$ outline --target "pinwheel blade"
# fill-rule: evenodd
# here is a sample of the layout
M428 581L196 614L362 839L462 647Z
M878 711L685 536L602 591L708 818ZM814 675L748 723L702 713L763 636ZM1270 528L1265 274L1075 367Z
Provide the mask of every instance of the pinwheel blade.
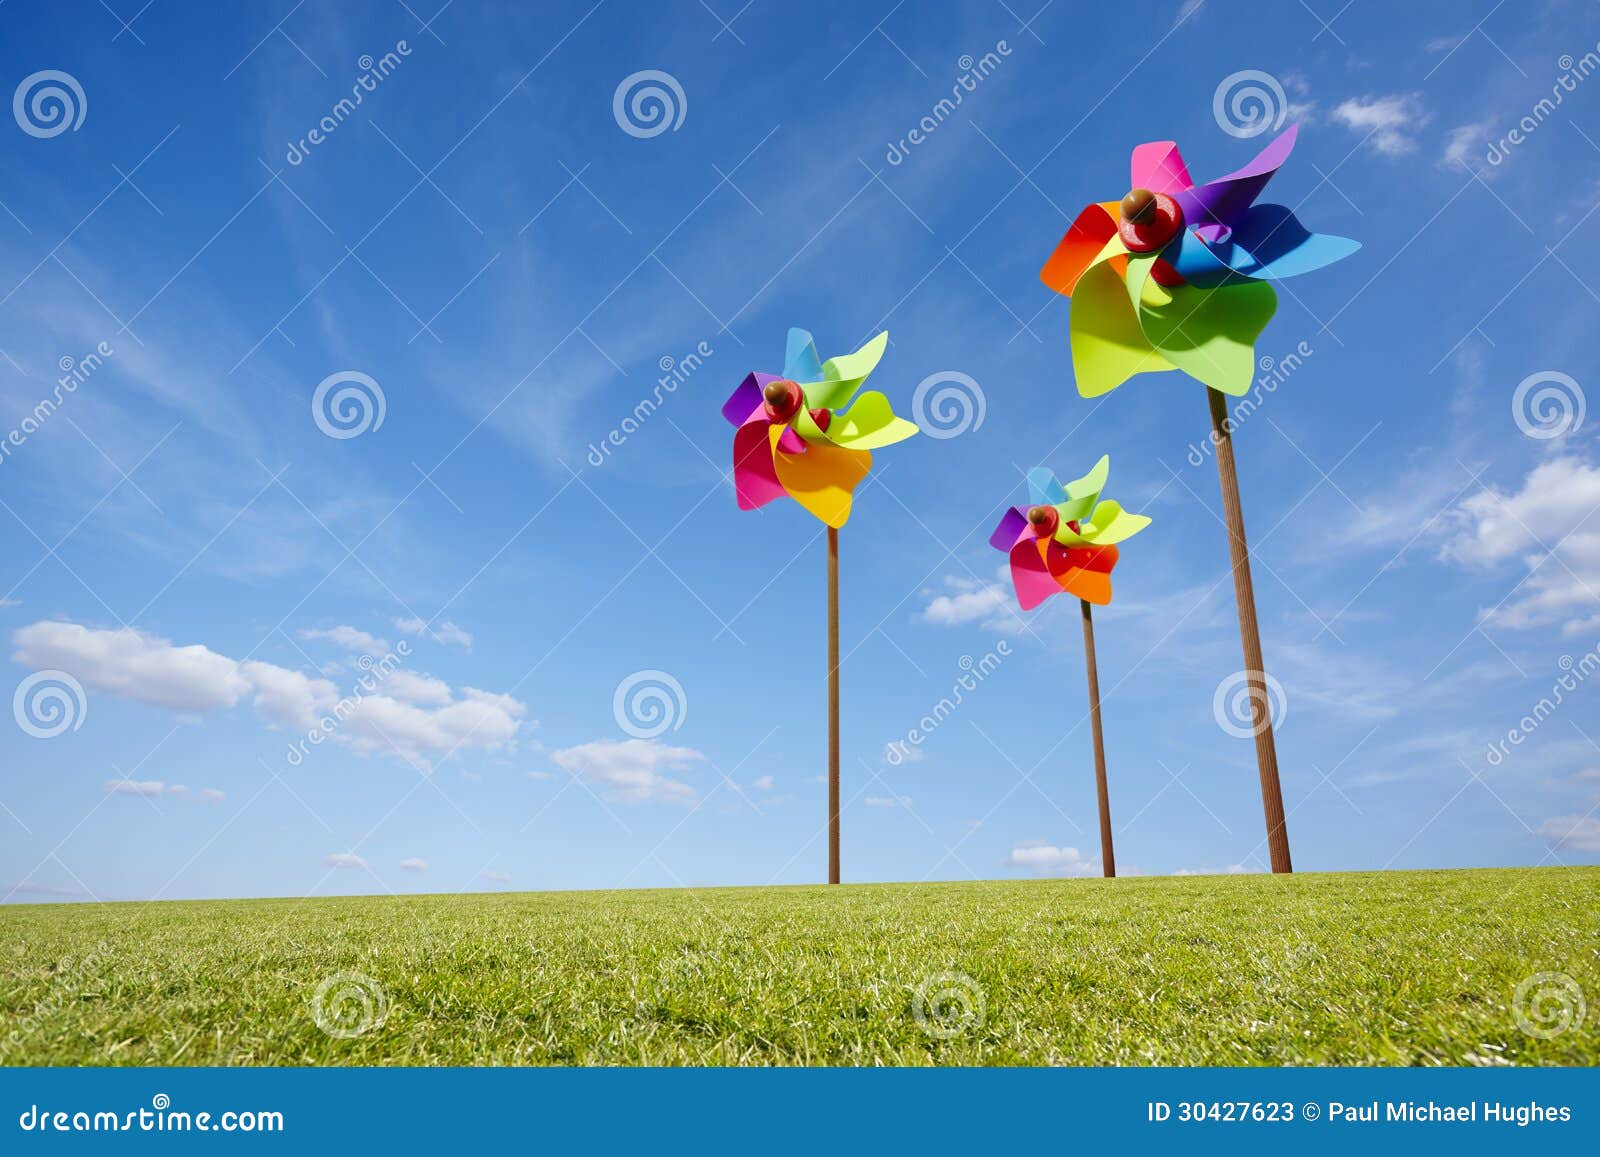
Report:
M1183 212L1186 223L1192 228L1211 222L1233 227L1253 203L1280 166L1286 161L1294 146L1298 130L1298 125L1292 125L1269 144L1250 162L1238 170L1218 179L1174 195Z
M1141 531L1150 524L1151 518L1125 511L1116 501L1106 500L1097 504L1089 518L1090 527L1084 535L1085 541L1100 546L1108 546L1124 541Z
M784 495L785 491L774 469L773 441L769 433L771 424L760 418L753 418L740 427L734 438L734 477L738 506L742 509L755 509Z
M1064 497L1057 505L1063 524L1068 521L1080 521L1087 518L1093 510L1100 493L1104 488L1109 472L1109 455L1103 455L1085 476L1066 483Z
M1322 268L1353 254L1361 247L1359 242L1339 236L1311 233L1287 206L1267 204L1251 207L1233 227L1227 240L1207 244L1196 239L1196 243L1207 247L1221 265L1243 276L1270 280L1296 276Z
M1269 283L1245 280L1210 289L1189 285L1162 288L1149 280L1155 253L1130 257L1125 295L1136 310L1136 318L1144 338L1167 362L1202 382L1227 394L1240 395L1248 391L1255 374L1254 343L1276 309L1276 294Z
M919 429L915 424L894 414L888 398L879 391L867 391L858 395L846 411L835 415L824 436L835 444L851 449L862 450L876 449L902 441L918 433Z
M1063 588L1047 567L1041 545L1030 533L1027 537L1019 539L1009 551L1011 576L1019 606L1024 610L1031 610L1052 595L1060 593Z
M1157 193L1176 194L1191 188L1193 184L1175 141L1157 141L1138 145L1132 152L1130 188L1145 188Z
M1081 397L1096 397L1111 391L1136 374L1166 370L1173 367L1146 337L1127 287L1108 258L1091 266L1078 281L1071 305L1070 341L1075 382ZM1105 248L1120 247L1115 238Z
M1028 529L1026 514L1020 508L1010 507L1004 515L989 539L991 546L1003 551L1009 551L1024 530Z
M774 375L759 373L750 373L738 386L722 407L722 415L734 426L742 426L752 415L757 408L764 405L763 389L767 384L776 379Z
M1058 481L1053 471L1047 467L1037 466L1028 471L1026 475L1030 504L1054 506L1066 500L1066 491Z
M1108 605L1112 597L1110 574L1118 559L1117 549L1113 546L1089 546L1066 548L1054 546L1047 558L1055 579L1066 592L1096 605Z
M1040 276L1045 285L1059 293L1071 297L1080 278L1100 256L1106 245L1117 233L1117 220L1121 210L1118 201L1088 205L1078 216L1042 268Z
M823 370L810 331L792 327L788 332L784 368L784 378L799 383L818 382L823 376Z
M824 408L835 411L843 410L882 358L889 336L885 330L851 354L829 359L821 366L821 380L802 381L808 406L812 408Z
M850 514L853 490L866 477L871 465L871 452L844 449L825 441L808 443L803 454L790 454L777 447L783 431L775 427L768 430L775 474L785 490L803 507L830 527L838 528L845 524Z

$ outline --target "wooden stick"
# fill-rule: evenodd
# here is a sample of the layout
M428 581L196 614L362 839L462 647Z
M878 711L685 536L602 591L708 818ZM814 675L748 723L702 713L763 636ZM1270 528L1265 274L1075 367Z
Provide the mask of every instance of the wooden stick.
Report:
M838 533L836 528L828 527L827 589L828 611L828 746L829 884L840 884L840 867L840 692L839 669L840 664L838 570Z
M1274 873L1292 873L1292 866L1259 633L1228 414L1224 395L1209 386L1207 390L1230 548L1237 607L1245 665L1271 865Z
M1090 602L1080 599L1081 608L1095 761L1103 871L1104 877L1115 877L1115 869L1112 827L1111 823L1097 672L1097 664Z

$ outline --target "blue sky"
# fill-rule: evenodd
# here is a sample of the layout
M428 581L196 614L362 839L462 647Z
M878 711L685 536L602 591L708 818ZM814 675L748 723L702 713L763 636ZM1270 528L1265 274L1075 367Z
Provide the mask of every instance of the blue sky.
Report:
M831 5L807 14L770 3L269 5L255 8L13 1L0 9L0 70L8 92L45 69L69 74L81 122L63 132L24 100L0 130L0 532L5 691L27 688L0 736L0 894L10 901L815 882L825 874L822 528L792 503L736 510L721 401L747 371L779 369L788 326L813 329L826 356L888 328L892 344L874 380L905 414L930 375L967 375L968 428L883 450L842 536L846 880L1095 874L1099 858L1078 609L1064 597L1019 621L987 532L1036 462L1071 477L1111 453L1111 493L1155 522L1123 552L1113 605L1096 615L1118 867L1147 873L1262 870L1266 857L1253 746L1218 724L1215 694L1242 665L1202 387L1176 374L1145 376L1092 403L1072 387L1065 303L1036 272L1080 207L1124 193L1131 147L1173 137L1198 180L1237 168L1267 141L1229 111L1227 81L1257 87L1301 140L1270 191L1315 228L1361 239L1357 256L1290 285L1256 352L1286 367L1236 434L1267 666L1282 687L1278 743L1296 867L1317 870L1585 863L1600 858L1600 715L1589 673L1600 659L1600 454L1581 408L1594 384L1600 213L1600 25L1585 4L1176 4L1134 14L1083 4ZM617 118L618 86L645 69L671 76L674 128ZM384 405L335 438L313 416L318 385L331 377ZM885 756L987 654L993 669L905 760ZM368 653L385 675L325 742L291 749L362 678ZM665 692L666 730L618 719L618 686ZM71 674L64 730L38 715L41 670ZM959 109L935 111L966 75Z

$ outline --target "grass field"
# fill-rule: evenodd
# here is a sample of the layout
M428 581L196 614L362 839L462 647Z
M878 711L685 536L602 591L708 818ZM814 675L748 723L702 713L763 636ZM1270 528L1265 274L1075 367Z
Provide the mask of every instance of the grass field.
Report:
M1573 869L1055 881L9 907L0 908L0 1057L6 1064L1600 1064L1600 869ZM1562 1001L1514 996L1520 982L1540 972L1566 975L1536 984ZM1527 1022L1551 1036L1522 1031L1513 1006L1521 1003ZM1578 1018L1577 992L1594 1006Z

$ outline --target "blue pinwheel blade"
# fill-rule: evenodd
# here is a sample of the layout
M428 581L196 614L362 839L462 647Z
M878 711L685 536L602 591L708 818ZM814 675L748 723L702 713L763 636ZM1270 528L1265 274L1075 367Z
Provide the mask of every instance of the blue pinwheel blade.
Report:
M1048 505L1053 506L1066 501L1067 495L1065 490L1049 468L1039 466L1029 470L1026 477L1029 491L1030 501L1033 505Z
M819 382L823 376L822 367L811 332L798 328L791 328L788 333L783 377L801 384Z

